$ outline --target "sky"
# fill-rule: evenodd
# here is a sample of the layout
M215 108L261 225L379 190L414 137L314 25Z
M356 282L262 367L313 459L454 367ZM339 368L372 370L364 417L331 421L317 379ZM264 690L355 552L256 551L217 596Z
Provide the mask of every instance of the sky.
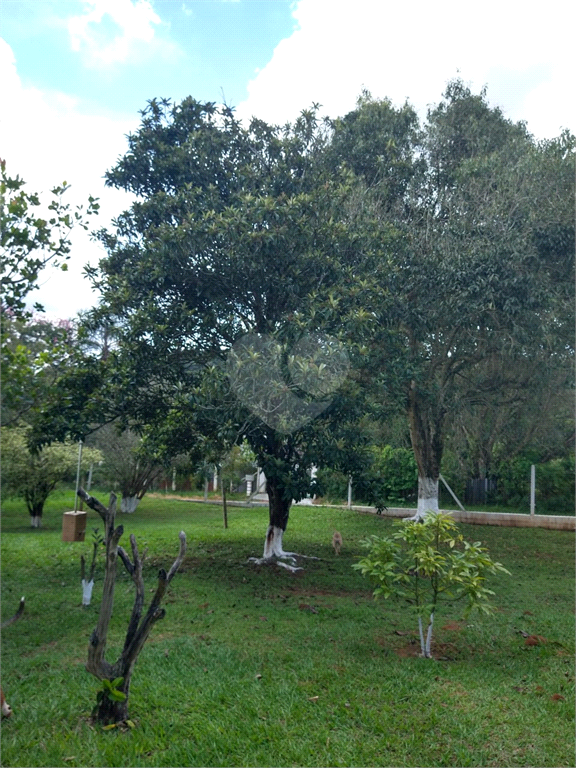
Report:
M131 204L127 194L104 187L104 175L127 150L126 135L138 129L140 113L150 98L169 97L177 102L190 95L199 100L226 102L244 121L255 115L274 124L293 120L302 109L319 102L323 113L335 117L353 109L362 88L401 107L407 99L424 119L428 107L439 101L448 81L459 75L476 93L485 85L489 102L514 121L523 120L537 139L553 138L566 127L576 134L576 103L574 91L573 33L576 7L564 0L533 4L508 0L466 3L461 0L414 0L409 4L375 0L0 0L0 156L7 161L7 174L25 179L27 191L44 194L64 180L71 185L65 197L72 206L85 204L89 195L100 198L101 214L90 223L95 228L112 226L112 219ZM40 301L51 318L70 318L98 301L82 271L87 263L96 264L105 254L86 232L76 231L68 273L45 269L29 302Z

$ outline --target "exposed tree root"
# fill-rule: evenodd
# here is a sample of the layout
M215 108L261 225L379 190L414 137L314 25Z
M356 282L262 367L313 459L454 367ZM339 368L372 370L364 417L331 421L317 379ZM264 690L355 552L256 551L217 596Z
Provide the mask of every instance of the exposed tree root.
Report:
M293 552L282 551L281 553L266 557L257 558L255 557L250 557L248 561L257 565L264 565L268 566L277 565L293 573L304 570L302 566L296 566L297 558L320 560L320 558L313 556L308 556ZM283 560L287 560L292 562L283 562Z

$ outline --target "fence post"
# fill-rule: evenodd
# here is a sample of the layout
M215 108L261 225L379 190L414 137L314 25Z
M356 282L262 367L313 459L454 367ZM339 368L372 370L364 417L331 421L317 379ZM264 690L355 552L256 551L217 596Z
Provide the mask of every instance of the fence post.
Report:
M531 465L531 473L530 496L530 515L534 517L535 511L535 465Z

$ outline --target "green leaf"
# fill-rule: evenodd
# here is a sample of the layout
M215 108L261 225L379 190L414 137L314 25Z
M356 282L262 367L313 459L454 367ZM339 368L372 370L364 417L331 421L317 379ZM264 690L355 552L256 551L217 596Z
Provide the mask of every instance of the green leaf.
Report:
M113 701L122 701L126 700L126 694L120 691L115 690L108 692L108 698Z

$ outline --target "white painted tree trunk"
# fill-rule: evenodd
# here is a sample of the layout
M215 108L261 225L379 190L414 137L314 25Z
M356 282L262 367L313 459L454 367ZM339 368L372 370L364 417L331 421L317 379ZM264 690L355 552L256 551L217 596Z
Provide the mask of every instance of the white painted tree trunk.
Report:
M303 555L293 552L288 552L283 550L282 542L284 530L278 526L269 525L267 531L265 541L263 558L249 558L250 561L259 565L270 564L274 563L292 572L303 570L301 566L296 566L297 558L313 559L317 560L319 557ZM281 560L289 560L292 564L281 562Z
M120 507L122 513L126 513L130 514L134 512L139 504L141 500L136 496L124 496L122 498Z
M39 516L31 516L31 527L36 528L40 528L41 526L41 517Z
M280 527L269 525L267 531L265 541L263 557L265 559L276 557L292 557L293 553L283 551L283 535L284 531Z
M429 618L429 622L425 639L424 636L422 618L419 614L418 618L419 632L420 636L421 650L421 655L425 658L432 658L431 651L431 643L434 617L434 613L432 613Z
M432 658L431 653L431 643L433 626L434 618L434 612L430 616L427 634L426 643L426 658Z
M296 566L296 553L283 551L282 541L284 532L282 528L278 526L269 525L266 533L263 558L249 558L249 560L259 565L275 563L280 566L292 572L300 571L302 568ZM282 559L290 560L292 564L281 562Z
M89 581L85 579L82 579L82 605L90 605L91 601L91 597L94 584L94 580L93 579Z
M438 502L439 488L439 480L434 478L418 476L418 496L417 509L416 514L412 517L406 519L416 521L423 519L428 512L439 512Z
M423 628L422 617L418 614L418 621L419 631L421 650L421 655L425 657L425 652L426 646L424 637Z

